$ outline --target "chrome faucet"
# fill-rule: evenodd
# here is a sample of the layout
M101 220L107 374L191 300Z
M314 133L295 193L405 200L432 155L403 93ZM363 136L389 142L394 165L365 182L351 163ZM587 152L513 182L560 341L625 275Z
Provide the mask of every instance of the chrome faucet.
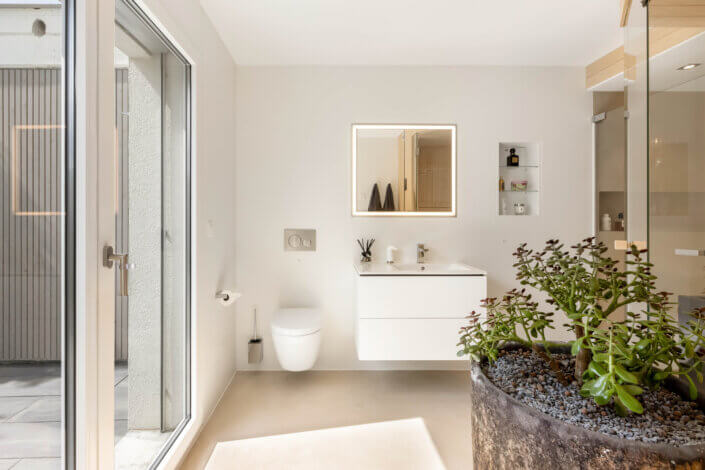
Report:
M422 264L420 263L424 263L424 261L425 253L429 251L429 249L425 248L424 244L417 244L417 263Z

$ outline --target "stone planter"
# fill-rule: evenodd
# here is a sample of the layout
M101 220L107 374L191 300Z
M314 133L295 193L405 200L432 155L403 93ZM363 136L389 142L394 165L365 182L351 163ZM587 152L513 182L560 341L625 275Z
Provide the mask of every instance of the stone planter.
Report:
M617 438L563 422L521 403L498 388L486 377L478 363L471 363L471 421L474 470L501 469L595 469L603 470L620 469L676 469L705 470L705 444L678 447L664 444L654 444ZM674 382L670 388L680 389Z

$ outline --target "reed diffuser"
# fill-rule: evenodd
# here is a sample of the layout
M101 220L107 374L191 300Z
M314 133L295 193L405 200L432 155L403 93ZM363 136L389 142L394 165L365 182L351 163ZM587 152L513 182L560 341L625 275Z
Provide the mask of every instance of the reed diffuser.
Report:
M371 248L376 240L373 239L366 240L364 238L356 240L361 249L361 262L371 262L372 258L371 252Z

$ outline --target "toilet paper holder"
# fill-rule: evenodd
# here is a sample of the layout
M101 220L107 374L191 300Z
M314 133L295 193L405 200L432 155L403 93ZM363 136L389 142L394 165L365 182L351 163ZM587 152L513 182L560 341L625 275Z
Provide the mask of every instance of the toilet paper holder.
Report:
M231 290L220 290L215 293L215 298L224 306L228 306L233 304L237 299L241 297L240 293L229 291Z

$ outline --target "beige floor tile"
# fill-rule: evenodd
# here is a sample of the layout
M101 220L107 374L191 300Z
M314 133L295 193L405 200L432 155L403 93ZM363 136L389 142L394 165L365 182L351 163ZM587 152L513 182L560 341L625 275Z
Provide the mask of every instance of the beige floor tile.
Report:
M272 372L239 372L181 466L187 470L204 468L216 442L416 417L423 418L434 442L448 470L471 468L469 372L458 371L313 371L302 373Z

